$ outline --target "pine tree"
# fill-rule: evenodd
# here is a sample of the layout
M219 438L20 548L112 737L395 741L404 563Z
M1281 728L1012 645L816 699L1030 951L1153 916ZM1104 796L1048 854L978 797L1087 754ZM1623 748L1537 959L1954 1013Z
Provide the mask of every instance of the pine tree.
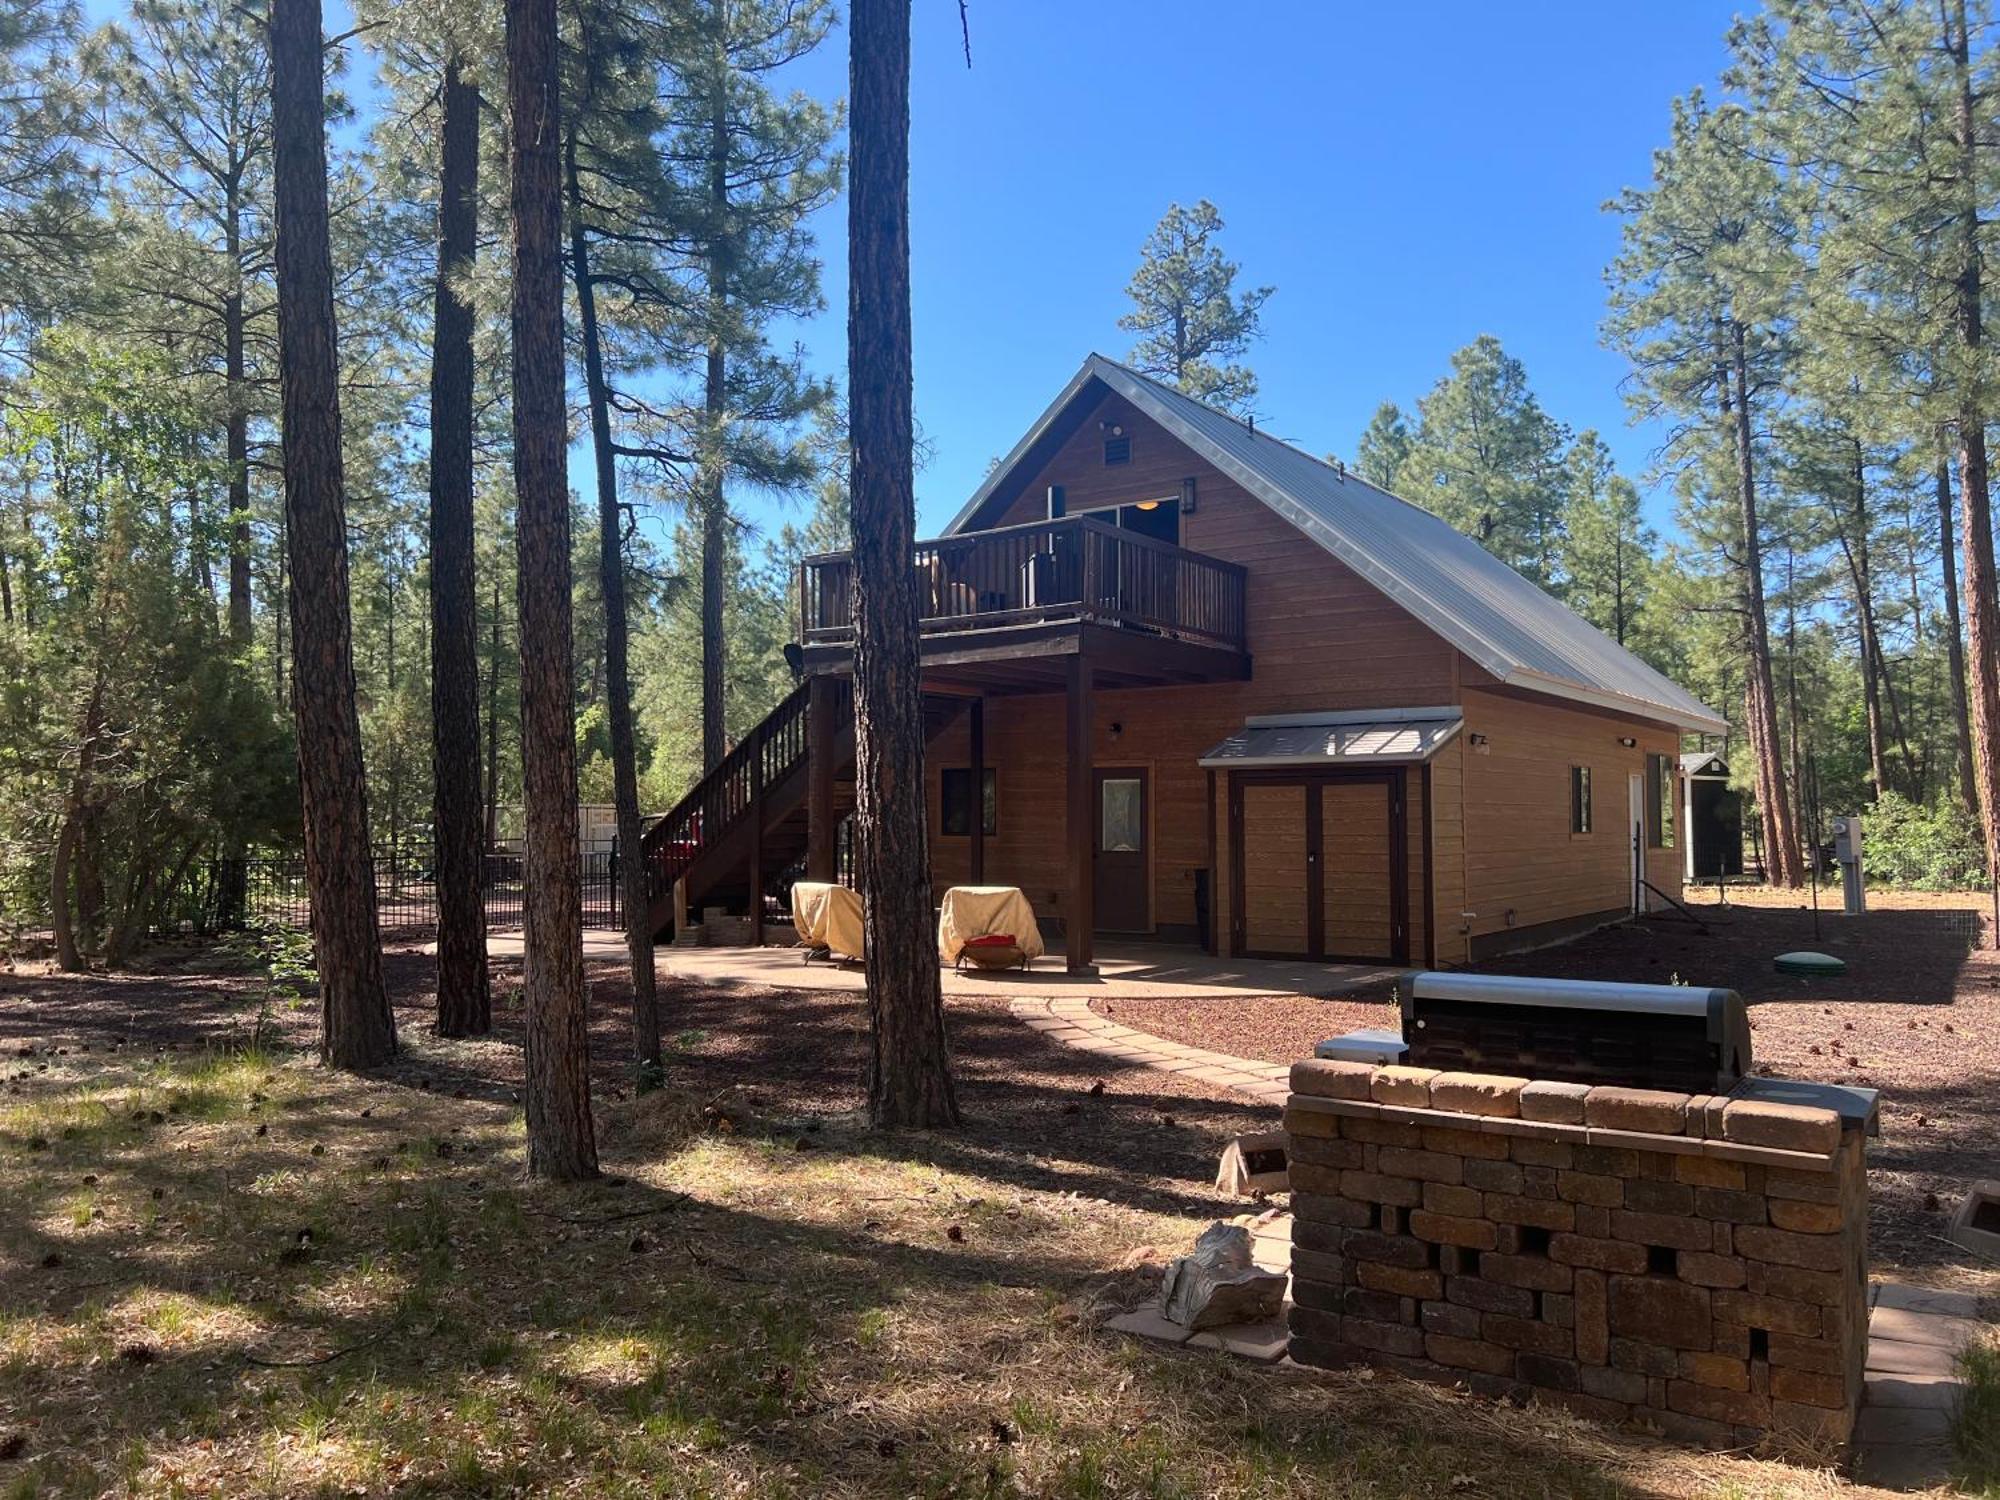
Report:
M1921 444L1943 427L1956 439L1972 769L1989 869L2000 869L2000 608L1996 594L1987 434L1993 402L1985 312L1990 231L1986 212L2000 173L1992 133L1985 125L1988 83L1996 55L1992 20L1983 5L1956 0L1925 6L1854 0L1774 0L1766 12L1733 30L1734 81L1755 101L1767 137L1765 154L1787 160L1817 191L1818 281L1847 299L1842 312L1870 366L1868 385L1888 400L1903 397L1908 440Z
M272 174L271 62L264 37L249 13L223 0L137 0L127 26L109 26L91 41L85 65L100 87L93 113L94 135L120 186L124 243L111 270L157 335L217 381L230 467L227 609L231 640L247 648L252 632L251 425L261 412L271 350Z
M1379 406L1359 439L1356 467L1363 478L1380 488L1393 492L1402 481L1404 469L1410 455L1414 441L1405 415L1395 403L1385 401Z
M1492 335L1483 335L1452 356L1451 371L1419 402L1419 421L1400 471L1396 492L1438 515L1536 582L1549 587L1555 579L1565 488L1561 456L1567 433L1543 409L1529 385L1525 369Z
M796 428L827 400L829 390L806 374L799 352L780 355L771 349L767 331L778 318L810 316L823 306L809 220L838 189L842 165L830 150L840 117L808 97L778 95L773 76L820 44L834 20L827 0L697 0L667 96L666 154L688 240L689 266L683 280L689 311L685 336L702 369L700 409L688 431L696 469L691 504L701 520L704 684L702 711L704 765L712 769L725 753L727 638L721 617L732 483L771 490L794 491L811 480L814 466Z
M597 1162L589 1092L587 991L583 975L575 739L572 724L573 667L570 522L565 453L562 232L563 198L556 0L506 0L506 21L511 169L514 475L517 499L518 607L523 776L526 1063L525 1095L530 1173L565 1180L595 1177Z
M315 954L323 1017L322 1056L332 1066L361 1069L381 1064L396 1052L395 1026L383 985L352 651L346 513L328 209L320 0L272 0L269 13L276 240L275 253L287 532L291 565L291 615L295 645L294 701Z
M1634 362L1637 408L1675 421L1669 447L1704 460L1695 474L1711 488L1710 501L1734 507L1730 556L1745 660L1744 716L1755 766L1758 807L1765 823L1767 874L1778 885L1797 886L1804 875L1775 693L1762 554L1766 540L1760 516L1759 408L1778 393L1792 351L1790 319L1798 275L1791 242L1795 223L1776 173L1749 151L1744 114L1734 107L1711 111L1699 95L1675 103L1671 145L1656 154L1651 187L1627 190L1614 205L1625 217L1622 251L1609 272L1614 294L1606 332Z
M438 902L437 1030L445 1036L483 1035L491 1025L483 888L483 842L481 838L477 589L474 555L475 316L471 284L478 239L480 92L463 55L455 46L446 58L438 96L441 109L438 220L431 379L430 556L434 840Z
M1641 623L1651 596L1658 535L1642 521L1639 493L1631 481L1615 472L1610 452L1596 431L1586 430L1578 435L1564 461L1568 487L1563 506L1561 567L1565 601L1585 619L1619 643L1651 659L1650 643L1642 634Z
M1253 372L1229 361L1239 359L1260 334L1260 311L1275 289L1267 285L1237 294L1233 288L1240 266L1224 257L1216 241L1225 224L1214 204L1203 198L1191 209L1173 203L1142 245L1140 266L1126 289L1134 309L1120 318L1118 326L1140 336L1129 357L1134 367L1174 385L1199 400L1243 415L1251 412L1258 388Z
M957 1125L960 1116L950 1069L933 924L923 777L924 736L915 576L910 565L915 528L909 258L909 0L854 0L849 21L852 173L849 219L849 386L856 605L855 680L857 869L865 916L871 1048L867 1082L870 1120L876 1127Z

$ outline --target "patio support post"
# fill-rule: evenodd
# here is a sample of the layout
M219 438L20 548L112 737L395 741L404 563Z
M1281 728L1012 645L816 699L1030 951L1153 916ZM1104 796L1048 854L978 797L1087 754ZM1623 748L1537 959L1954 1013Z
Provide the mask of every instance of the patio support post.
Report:
M750 838L749 868L750 904L750 940L753 947L762 947L764 937L764 887L763 842L765 830L764 815L764 747L761 734L751 756L751 798L749 810Z
M985 773L983 698L973 698L970 704L969 751L972 808L969 835L970 883L976 886L985 884L984 835L984 795Z
M1088 657L1080 651L1067 659L1067 831L1069 887L1065 931L1066 968L1071 974L1094 975L1094 823L1092 759L1093 737L1093 671Z
M836 832L834 810L834 747L836 730L831 679L820 673L808 678L807 729L808 834L807 879L826 883L836 879Z

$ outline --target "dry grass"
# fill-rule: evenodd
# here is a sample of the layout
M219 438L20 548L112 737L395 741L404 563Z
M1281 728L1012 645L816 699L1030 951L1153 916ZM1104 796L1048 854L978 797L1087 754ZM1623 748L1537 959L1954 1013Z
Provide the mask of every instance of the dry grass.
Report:
M0 1495L877 1495L1805 1496L1849 1492L1824 1470L1658 1449L1539 1409L1513 1410L1391 1379L1275 1371L1127 1342L1097 1326L1151 1287L1143 1265L1186 1244L1201 1222L980 1171L977 1132L941 1154L927 1136L879 1138L837 1118L702 1132L699 1111L669 1092L601 1109L608 1180L572 1190L522 1180L519 1120L510 1104L331 1074L296 1059L250 1054L138 1058L64 1055L0 1113Z

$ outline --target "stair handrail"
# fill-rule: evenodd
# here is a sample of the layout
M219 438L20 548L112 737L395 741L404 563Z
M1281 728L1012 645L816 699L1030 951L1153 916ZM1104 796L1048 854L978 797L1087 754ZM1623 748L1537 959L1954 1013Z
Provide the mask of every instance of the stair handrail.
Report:
M809 683L801 682L644 834L643 848L655 900L671 888L705 851L721 840L754 805L759 792L792 772L808 754ZM839 679L828 699L835 712L846 681Z

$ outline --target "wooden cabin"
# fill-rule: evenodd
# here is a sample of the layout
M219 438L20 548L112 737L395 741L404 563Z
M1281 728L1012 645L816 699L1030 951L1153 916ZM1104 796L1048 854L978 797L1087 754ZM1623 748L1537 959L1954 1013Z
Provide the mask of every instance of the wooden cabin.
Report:
M1442 521L1345 471L1112 361L1092 355L937 539L919 543L932 883L1018 885L1074 969L1089 970L1096 934L1156 938L1234 955L1448 965L1558 939L1619 918L1681 888L1680 745L1683 732L1722 730L1722 718ZM707 891L760 892L791 861L831 875L840 816L851 802L851 558L836 554L806 560L800 581L799 690L648 839L661 880L694 877Z

